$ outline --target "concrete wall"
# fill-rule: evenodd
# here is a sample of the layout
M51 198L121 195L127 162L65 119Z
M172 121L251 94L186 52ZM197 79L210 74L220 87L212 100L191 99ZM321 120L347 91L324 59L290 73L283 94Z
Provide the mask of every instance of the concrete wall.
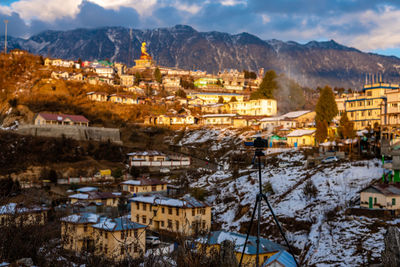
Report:
M37 136L50 137L62 137L63 134L66 138L71 138L77 140L109 141L108 140L115 143L122 144L120 137L120 130L116 128L89 127L78 126L55 125L19 125L17 132L21 134Z

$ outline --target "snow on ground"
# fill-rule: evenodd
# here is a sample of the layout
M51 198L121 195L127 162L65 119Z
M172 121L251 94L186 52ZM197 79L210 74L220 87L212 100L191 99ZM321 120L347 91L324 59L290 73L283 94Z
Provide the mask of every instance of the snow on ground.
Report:
M322 165L309 169L305 168L305 158L301 152L291 150L275 156L276 163L266 165L262 172L263 185L269 180L275 193L268 198L278 218L284 217L313 224L308 232L301 230L290 232L287 228L289 240L300 250L307 244L310 248L305 254L309 264L314 264L318 266L358 266L364 263L366 257L379 258L383 245L383 228L373 234L369 234L361 240L354 238L361 236L363 232L369 233L368 225L373 224L373 219L355 220L339 220L332 222L327 221L326 214L338 207L347 208L359 195L359 191L381 176L382 172L380 161L376 160L338 163ZM249 221L258 189L258 171L239 170L241 176L233 180L231 170L223 170L202 177L191 185L207 188L212 194L207 200L213 204L213 219L221 225L222 229L234 231L241 231L241 224ZM306 180L311 180L318 190L318 195L314 198L308 199L304 196L303 189ZM263 221L271 223L271 217L264 202L263 205ZM359 255L360 248L374 252L370 255ZM265 235L274 240L280 240L275 236L271 236Z

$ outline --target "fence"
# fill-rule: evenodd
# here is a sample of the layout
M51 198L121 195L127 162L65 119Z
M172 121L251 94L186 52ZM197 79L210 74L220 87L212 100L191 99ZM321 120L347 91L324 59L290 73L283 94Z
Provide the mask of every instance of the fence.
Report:
M73 184L86 183L103 182L110 181L114 181L114 178L111 176L108 176L104 177L73 177L59 179L57 180L57 184Z

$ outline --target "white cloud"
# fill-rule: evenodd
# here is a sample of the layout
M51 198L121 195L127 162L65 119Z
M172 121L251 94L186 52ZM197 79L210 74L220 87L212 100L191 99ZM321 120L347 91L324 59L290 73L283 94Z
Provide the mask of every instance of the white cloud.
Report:
M146 16L151 15L152 12L157 3L157 0L87 0L89 1L107 9L112 9L117 10L121 7L129 7L134 9L142 16Z
M12 13L12 11L10 7L6 6L4 6L0 5L0 14L4 14L10 16Z
M261 15L262 19L262 23L265 24L266 24L271 21L270 17L268 15L264 14Z
M181 11L184 11L192 14L193 15L197 13L201 10L202 7L199 5L194 4L190 5L181 3L174 6L177 9Z
M225 6L235 6L241 4L247 5L247 1L243 0L223 0L219 2L221 3L221 4Z
M44 21L51 22L57 19L65 17L74 17L78 14L80 9L79 7L83 0L20 0L22 1L15 2L11 4L11 10L19 14L21 18L27 21L34 19L38 19Z

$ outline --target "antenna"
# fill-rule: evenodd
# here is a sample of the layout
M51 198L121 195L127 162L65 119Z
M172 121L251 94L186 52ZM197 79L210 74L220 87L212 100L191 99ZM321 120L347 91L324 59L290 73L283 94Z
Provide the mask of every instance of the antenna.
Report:
M5 26L5 40L4 49L6 55L7 53L7 25L9 21L8 20L4 20Z

